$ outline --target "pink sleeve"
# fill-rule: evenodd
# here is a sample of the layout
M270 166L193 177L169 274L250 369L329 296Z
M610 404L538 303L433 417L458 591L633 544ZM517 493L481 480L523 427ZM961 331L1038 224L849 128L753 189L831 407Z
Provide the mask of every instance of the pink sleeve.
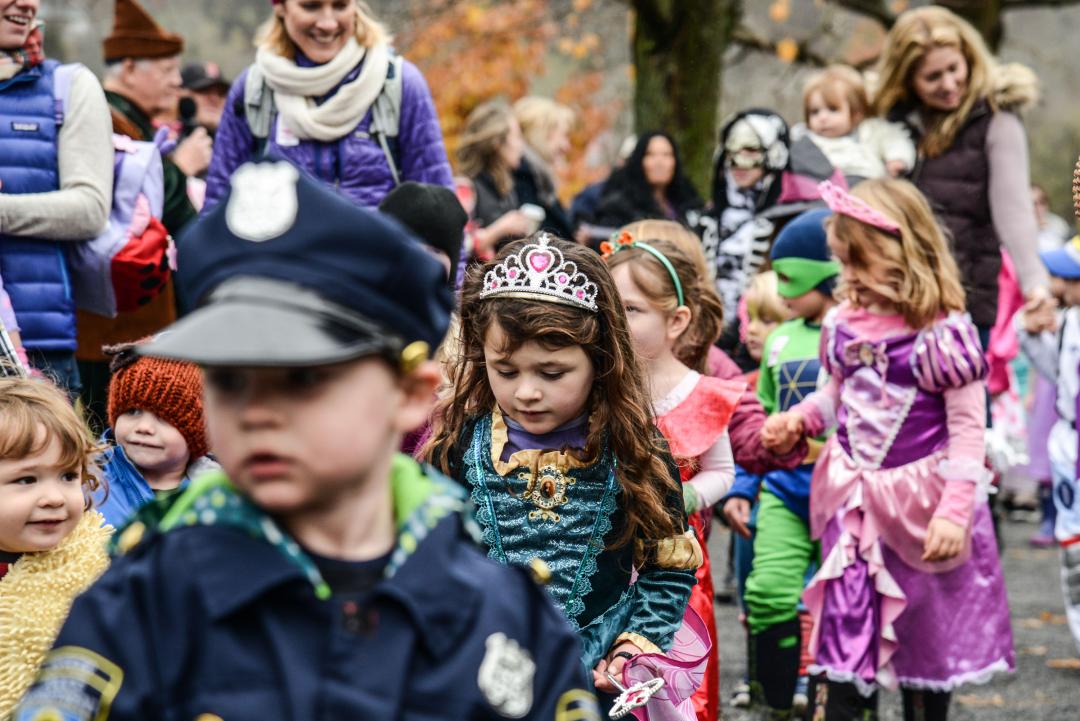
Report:
M979 485L989 482L989 472L984 465L985 451L986 396L985 385L981 382L974 382L954 389L944 390L949 440L947 459L940 465L939 472L946 481L945 487L934 515L951 521L962 527L966 527L970 521Z
M950 461L972 461L982 468L985 454L986 406L986 391L984 382L978 381L953 389L946 389L944 393L949 436L948 457Z
M836 414L839 403L840 391L839 379L831 375L826 385L808 396L802 401L789 410L803 417L805 435L812 437L818 436L836 425Z

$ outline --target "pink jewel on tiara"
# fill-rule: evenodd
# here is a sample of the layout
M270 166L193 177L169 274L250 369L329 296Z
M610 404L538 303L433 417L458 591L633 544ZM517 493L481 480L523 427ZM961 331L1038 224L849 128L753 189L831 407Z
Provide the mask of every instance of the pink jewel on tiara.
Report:
M538 300L565 304L583 308L592 312L598 312L596 301L599 287L571 261L567 261L557 246L551 244L552 236L542 232L535 242L528 243L519 251L493 266L485 275L481 298L503 295L510 297L533 297Z
M852 195L842 188L827 180L819 184L818 188L821 196L829 209L890 233L899 235L901 231L899 224L861 199Z
M535 251L528 256L528 264L536 273L541 273L551 266L552 259L551 254L545 252Z

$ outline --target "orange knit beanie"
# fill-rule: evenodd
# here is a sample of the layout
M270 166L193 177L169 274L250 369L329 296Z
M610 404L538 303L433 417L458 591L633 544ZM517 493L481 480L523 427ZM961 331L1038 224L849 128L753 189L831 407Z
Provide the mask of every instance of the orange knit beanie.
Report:
M200 458L208 453L202 402L203 384L201 369L193 363L139 356L133 351L135 344L106 347L105 352L114 357L110 366L113 373L109 386L107 410L109 427L115 427L117 418L123 413L133 409L148 411L177 429L186 441L191 459Z

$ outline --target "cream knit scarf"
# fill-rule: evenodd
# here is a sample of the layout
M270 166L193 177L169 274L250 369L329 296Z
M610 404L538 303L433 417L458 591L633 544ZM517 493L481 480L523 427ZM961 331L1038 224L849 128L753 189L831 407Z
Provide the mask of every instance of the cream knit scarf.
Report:
M24 554L0 581L0 718L5 718L29 687L69 612L73 600L104 572L109 565L106 544L113 531L98 511L89 510L70 534L50 551Z
M320 66L303 67L262 47L257 51L256 62L269 87L273 89L280 118L298 138L329 142L336 141L351 132L365 115L380 93L385 82L390 60L389 50L384 43L368 49L360 45L353 37L330 62ZM316 105L313 99L324 96L336 87L362 60L365 64L354 80L340 87L334 95L321 105Z

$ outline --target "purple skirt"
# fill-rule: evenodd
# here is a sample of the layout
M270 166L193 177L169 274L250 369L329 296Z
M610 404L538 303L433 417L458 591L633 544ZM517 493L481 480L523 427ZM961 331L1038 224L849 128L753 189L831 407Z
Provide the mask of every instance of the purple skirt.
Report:
M812 650L816 662L811 671L826 673L830 679L855 683L863 694L869 696L879 684L948 692L965 683L986 683L995 672L1015 670L1015 660L1008 604L989 509L980 502L974 512L971 558L960 566L944 573L930 573L914 569L878 540L871 548L859 549L858 539L841 537L844 531L861 525L845 515L862 513L859 508L842 509L829 523L822 538L823 567L806 592L807 604L816 618Z

